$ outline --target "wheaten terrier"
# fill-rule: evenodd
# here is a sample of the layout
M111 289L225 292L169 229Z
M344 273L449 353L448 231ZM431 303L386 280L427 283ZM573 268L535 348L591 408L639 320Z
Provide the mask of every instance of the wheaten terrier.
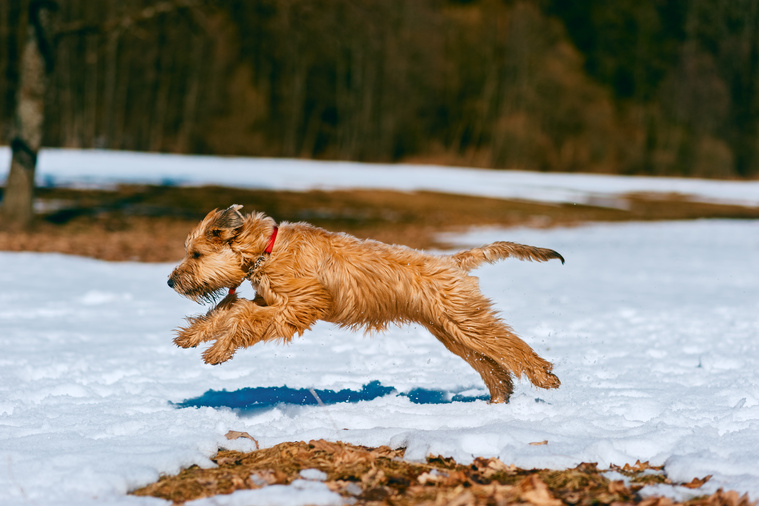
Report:
M259 342L280 339L287 343L322 319L344 327L374 331L384 330L388 324L417 323L428 329L446 348L466 361L482 376L494 403L507 401L513 390L512 376L525 374L534 385L543 388L557 388L561 381L551 372L552 364L539 356L498 317L490 301L479 290L478 279L467 273L479 265L508 257L540 261L564 258L553 250L506 242L499 242L445 256L436 256L408 248L326 231L306 223L281 223L278 227L273 219L261 213L244 215L238 211L242 206L234 205L224 211L211 211L189 235L186 241L186 256L170 275L168 284L179 293L195 301L215 301L228 290L223 299L205 315L188 318L189 326L179 329L174 343L185 348L194 347L205 341L217 341L202 354L206 363L217 364L229 360L238 348L251 346ZM252 300L237 297L234 290L247 278L258 295Z

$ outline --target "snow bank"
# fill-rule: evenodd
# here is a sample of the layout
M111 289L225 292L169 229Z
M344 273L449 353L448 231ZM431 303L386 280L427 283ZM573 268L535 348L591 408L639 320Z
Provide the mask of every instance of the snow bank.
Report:
M420 327L401 327L371 338L322 324L289 346L261 345L239 352L232 361L217 367L203 365L198 351L173 347L171 329L202 308L179 297L164 284L172 266L105 262L51 254L0 253L0 503L61 505L104 504L166 504L158 500L125 496L126 492L193 463L206 466L219 445L250 450L250 440L226 441L227 430L247 431L265 447L284 441L324 438L366 445L406 446L409 459L423 459L428 453L448 455L466 463L476 456L495 456L519 466L561 468L592 460L602 466L646 461L665 465L671 479L686 481L709 474L715 475L697 494L723 487L759 496L759 282L756 265L759 248L759 223L747 221L701 221L676 223L609 225L543 231L482 229L457 238L460 243L477 244L503 239L555 248L565 256L567 264L506 261L478 270L483 291L494 299L508 321L542 355L554 362L563 387L552 391L537 390L522 380L509 405L492 405L473 399L486 393L479 376ZM323 405L277 404L234 409L221 405L180 406L213 390L234 392L261 387L359 391L374 380L395 390L369 399L327 402ZM297 503L305 490L317 493L325 505L335 499L317 482L304 482L297 486L208 501L204 504L243 504L248 500ZM462 394L469 402L416 403L407 394L416 389Z
M674 178L632 177L601 175L506 171L399 164L368 164L345 162L320 162L286 159L228 158L88 150L45 149L40 154L37 175L38 184L50 186L106 186L124 182L137 183L184 185L216 185L281 190L340 189L362 188L407 191L423 190L491 197L520 199L561 203L585 203L613 207L620 205L615 197L633 192L681 194L697 200L759 206L759 181L722 181ZM0 182L5 180L10 154L8 148L0 148Z

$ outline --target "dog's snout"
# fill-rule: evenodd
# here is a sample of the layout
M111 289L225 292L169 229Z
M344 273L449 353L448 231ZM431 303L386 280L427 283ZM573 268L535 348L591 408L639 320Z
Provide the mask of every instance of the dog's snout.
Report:
M170 288L174 288L175 283L173 279L171 278L169 278L167 282L167 283Z

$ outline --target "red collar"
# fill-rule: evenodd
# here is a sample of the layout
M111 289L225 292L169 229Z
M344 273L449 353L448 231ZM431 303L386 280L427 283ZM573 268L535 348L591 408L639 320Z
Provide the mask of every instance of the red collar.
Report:
M278 227L274 226L273 231L268 242L263 254L259 258L254 266L251 271L256 269L264 259L266 254L271 254L278 232ZM229 295L235 294L237 286L229 289Z
M269 255L272 251L278 232L278 227L274 226L273 231L265 250L263 251Z

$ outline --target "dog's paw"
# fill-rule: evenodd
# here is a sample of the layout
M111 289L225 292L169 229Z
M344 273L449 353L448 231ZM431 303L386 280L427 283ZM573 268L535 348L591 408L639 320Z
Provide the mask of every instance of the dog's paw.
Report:
M186 318L189 324L185 327L181 327L176 330L176 336L173 342L178 346L184 348L192 348L196 347L203 342L208 341L215 338L214 325L214 320L206 316L194 316Z
M232 358L236 350L218 341L203 353L202 357L205 363L212 365L217 365L227 361Z
M548 388L552 389L557 388L561 385L561 382L557 376L550 372L546 372L547 379L543 382L545 386L541 386L544 388Z
M509 399L510 396L500 392L494 394L491 394L490 400L488 402L489 404L493 404L508 403Z
M546 389L553 389L558 388L561 384L561 382L557 376L547 370L542 370L544 371L539 371L528 376L530 380L535 386Z
M197 338L196 334L192 330L188 328L180 328L176 330L177 334L173 341L176 345L182 348L193 348L197 346L200 342Z
M187 318L189 325L185 327L176 328L176 336L173 341L178 346L184 348L195 348L201 341L199 334L199 325L203 319L199 318L194 318Z

